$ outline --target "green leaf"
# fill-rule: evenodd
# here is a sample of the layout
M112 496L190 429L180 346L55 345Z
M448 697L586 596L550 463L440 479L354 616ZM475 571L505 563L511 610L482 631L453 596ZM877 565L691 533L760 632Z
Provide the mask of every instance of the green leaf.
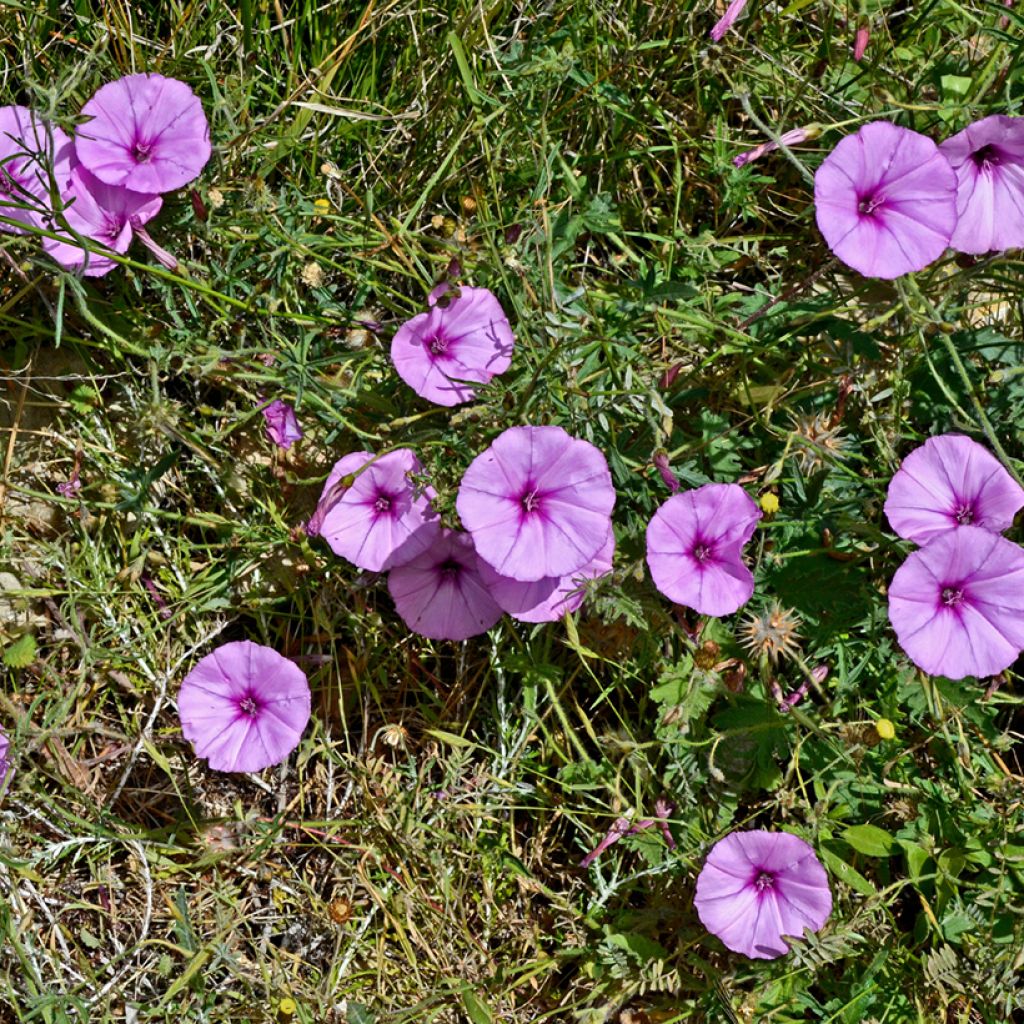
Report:
M610 944L626 951L643 963L668 959L668 951L656 941L636 932L622 932L620 933L609 933L606 938Z
M826 847L820 847L819 852L821 859L834 875L857 892L868 897L877 895L877 891L869 880L835 853Z
M463 987L462 992L462 999L467 1014L473 1024L494 1024L495 1018L486 1003L469 987Z
M36 640L32 634L25 634L4 648L2 658L3 662L8 668L19 669L25 668L32 664L35 659L37 650Z
M377 1018L369 1008L360 1003L349 1000L347 1004L347 1024L375 1024Z
M913 841L900 839L899 844L903 850L908 872L912 880L916 881L924 872L924 866L930 857L928 851Z
M841 836L854 850L867 856L876 857L887 857L891 855L895 842L894 838L884 830L874 825L866 824L849 827L842 832Z

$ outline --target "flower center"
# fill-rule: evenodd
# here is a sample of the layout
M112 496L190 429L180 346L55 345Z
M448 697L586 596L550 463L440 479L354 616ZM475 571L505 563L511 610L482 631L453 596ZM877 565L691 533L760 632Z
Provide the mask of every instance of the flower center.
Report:
M374 510L378 513L383 513L390 510L392 502L391 498L385 494L381 494L376 497L374 504Z
M974 521L975 515L973 508L969 504L961 503L954 510L953 516L958 525L969 525Z
M692 550L691 555L701 566L710 560L712 553L712 549L710 545L704 542L698 542Z
M997 166L1002 162L1002 152L995 146L990 144L984 146L971 154L971 158L977 167L982 170L990 167Z
M770 873L762 870L758 875L755 881L755 885L758 891L761 892L774 887L775 877Z
M456 581L461 571L462 567L459 562L452 559L447 559L437 567L444 581L452 583Z
M532 513L539 509L541 501L536 489L534 489L524 494L521 500L521 504L522 508L525 513Z
M951 586L943 587L940 595L942 604L946 607L955 608L963 602L964 596L964 592L962 587Z
M149 162L152 156L152 143L138 142L132 147L132 157L138 163L144 164Z
M427 349L433 355L441 355L447 352L448 344L448 340L442 334L438 334L433 338L426 342Z
M873 193L859 198L858 206L858 210L861 215L867 216L871 216L885 203L885 196L878 193Z
M257 702L251 695L247 695L239 701L239 709L245 714L251 717L255 717L259 710L259 706Z

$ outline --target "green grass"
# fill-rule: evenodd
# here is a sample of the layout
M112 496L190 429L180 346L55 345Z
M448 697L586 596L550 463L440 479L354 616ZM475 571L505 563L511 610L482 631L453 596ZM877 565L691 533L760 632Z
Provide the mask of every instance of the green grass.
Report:
M27 102L67 125L99 84L138 68L178 76L195 87L210 117L215 155L196 185L168 198L152 233L182 261L172 274L134 247L120 272L84 283L57 272L30 237L0 236L9 259L0 290L0 638L4 660L0 717L16 748L16 773L0 807L0 1002L15 1021L598 1022L770 1021L995 1022L1024 1019L1024 760L1020 669L1001 684L923 679L900 652L886 618L884 588L908 548L889 533L880 505L898 459L928 433L954 429L998 441L1019 473L1024 449L1021 254L937 264L897 287L863 280L833 264L815 226L808 175L844 133L881 116L940 138L989 113L1021 113L1024 20L995 2L772 6L753 0L737 31L710 45L711 4L450 2L101 4L98 0L0 2L3 102ZM617 566L574 621L533 629L509 621L466 645L429 643L403 629L383 586L301 535L331 464L348 451L408 444L419 453L451 521L460 473L494 435L516 423L557 423L606 451L617 487ZM758 584L750 612L777 600L800 616L801 659L831 672L789 716L777 712L770 684L791 692L803 678L793 660L771 670L737 644L744 614L709 624L697 645L644 574L644 524L668 494L651 461L663 449L685 484L737 480L781 499L749 547ZM836 908L827 928L778 961L745 961L705 934L692 907L693 883L710 841L743 826L793 828L813 842L830 873ZM295 756L255 778L211 773L181 737L174 699L182 676L215 642L249 637L296 659L312 680L314 717ZM517 333L514 365L467 408L429 408L395 377L386 345L455 260L464 280L497 292ZM672 851L656 828L622 840L585 871L577 865L620 815L648 818L663 794L675 801ZM265 439L260 405L275 396L294 402L307 436L286 455ZM822 138L736 171L730 158L774 133L816 123ZM832 418L844 390L838 441L822 448L811 417ZM858 18L870 18L872 43L859 66L849 52ZM58 496L79 457L83 490Z

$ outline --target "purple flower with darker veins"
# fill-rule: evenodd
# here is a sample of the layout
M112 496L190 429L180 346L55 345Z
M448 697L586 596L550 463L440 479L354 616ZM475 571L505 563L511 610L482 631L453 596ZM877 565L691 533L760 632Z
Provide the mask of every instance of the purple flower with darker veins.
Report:
M103 85L83 107L82 114L88 118L78 129L75 145L78 158L87 169L104 182L146 193L163 193L182 187L197 177L209 159L211 152L208 123L200 101L186 83L154 73L133 74Z
M754 587L753 575L742 562L742 548L753 534L762 512L739 485L712 483L672 496L657 510L647 526L647 560L656 588L669 599L705 615L719 616L734 612L751 598Z
M461 481L456 506L462 522L473 538L479 556L501 575L525 582L575 574L589 564L607 542L616 497L606 459L601 451L587 441L574 438L558 426L528 426L508 428L470 464Z
M439 405L452 406L475 399L476 393L471 383L486 383L509 368L514 342L511 327L496 297L488 289L463 287L442 306L448 285L442 285L432 291L429 300L431 309L412 318L399 328L392 341L391 357L398 374L420 396Z
M972 524L996 534L1010 527L1018 510L1024 507L1024 492L999 461L984 447L964 435L948 434L931 438L908 455L890 482L884 511L892 528L901 537L921 545L942 533Z
M297 746L310 717L311 695L305 674L292 662L272 649L246 640L224 644L199 661L183 681L178 698L178 706L183 735L191 742L198 757L206 759L212 770L230 772L254 772L282 762Z
M292 444L299 440L304 436L293 407L279 399L274 399L263 411L267 433L275 444L283 450L288 450Z
M350 453L335 464L325 484L317 511L307 528L309 535L322 535L334 552L364 570L378 572L392 569L417 557L432 546L440 533L440 523L432 504L436 494L430 486L419 488L411 477L423 473L423 468L413 451L403 448L384 454L375 460L371 452Z
M486 632L500 620L502 611L492 598L479 572L479 560L470 537L462 533L444 530L426 551L391 571L388 577L388 588L398 613L410 630L431 639L458 641Z
M832 908L832 899L826 872L809 844L791 833L753 830L731 833L713 846L697 879L694 903L702 923L730 949L751 958L774 959L790 951L782 936L803 937L805 928L817 932L828 919Z
M817 223L830 249L843 263L868 277L891 279L925 267L944 253L957 224L956 201L956 176L946 158L931 139L883 120L864 125L859 131L841 140L815 173L815 210Z
M37 118L28 108L13 105L0 107L0 215L33 227L48 227L52 214L51 183L59 196L64 194L71 171L74 148L68 136L58 127L50 125ZM23 228L0 223L0 232L23 234Z
M979 254L1024 246L1024 117L993 115L975 122L940 145L939 149L952 166L957 178L957 223L950 243L953 248L964 253Z
M163 203L159 195L135 192L119 186L108 185L93 175L80 164L76 164L70 175L63 216L71 230L119 254L126 253L135 234L139 234L140 240L151 241L142 226L157 215ZM44 238L43 249L63 266L81 271L85 276L96 277L106 275L118 265L107 256L85 250L60 223L53 229L62 239Z
M1007 539L976 526L966 525L934 536L925 546L911 553L895 574L889 588L889 617L901 646L914 663L926 673L954 679L995 675L1015 662L1024 646L1024 551Z

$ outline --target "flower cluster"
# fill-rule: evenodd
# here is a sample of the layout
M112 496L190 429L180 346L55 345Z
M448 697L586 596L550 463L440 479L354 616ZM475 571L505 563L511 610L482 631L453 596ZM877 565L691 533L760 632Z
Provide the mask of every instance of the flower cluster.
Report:
M991 114L938 145L926 136L886 121L873 121L840 141L816 171L814 186L817 224L832 252L846 265L868 277L890 279L925 268L949 247L963 253L980 254L1024 245L1024 118Z
M900 536L920 545L897 571L889 588L889 617L904 652L925 672L954 679L995 675L1013 663L1024 648L1024 551L1001 535L1024 505L1024 491L990 452L967 437L953 434L934 437L908 455L890 483L885 509L891 527Z
M185 83L153 73L132 74L102 86L80 111L85 119L72 137L24 107L8 106L0 109L0 230L23 234L27 226L52 233L42 241L44 250L63 266L90 276L104 276L117 265L109 256L86 248L82 241L124 255L135 236L167 267L176 268L176 260L153 240L144 226L160 212L163 194L179 188L196 178L210 157L209 127L200 101Z
M616 498L606 460L597 448L555 426L526 426L507 429L468 466L460 485L456 508L466 532L444 529L434 509L435 491L421 480L424 469L411 449L398 449L375 457L369 452L351 453L337 463L326 482L316 512L305 529L312 536L321 535L335 553L369 572L389 572L388 587L398 613L410 629L432 639L462 640L489 630L505 612L524 622L553 621L582 604L582 582L610 572L615 541L610 516Z

